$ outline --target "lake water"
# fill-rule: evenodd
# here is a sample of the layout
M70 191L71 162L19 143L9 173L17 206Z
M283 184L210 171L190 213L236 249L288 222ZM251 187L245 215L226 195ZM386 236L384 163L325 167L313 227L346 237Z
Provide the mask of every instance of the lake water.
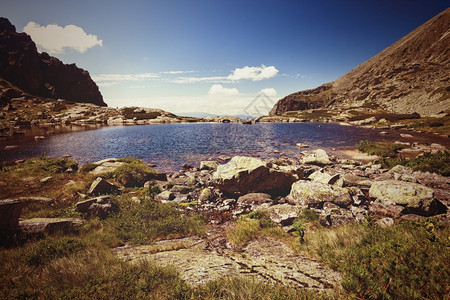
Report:
M92 162L107 158L132 156L157 165L158 169L168 171L178 170L185 164L198 165L199 161L222 156L247 155L266 158L279 156L278 151L290 157L298 157L302 150L296 147L296 143L303 143L309 145L309 149L322 148L326 150L333 148L342 149L356 146L363 139L380 140L401 140L400 135L403 131L392 131L387 135L380 135L380 131L328 123L263 123L252 125L248 125L232 123L228 124L206 123L192 123L188 124L171 124L132 126L116 126L104 127L94 130L86 130L63 132L49 135L45 128L37 132L28 132L23 136L14 137L0 143L0 160L8 161L46 154L51 157L58 157L69 155L81 164ZM34 135L43 135L45 139L35 139ZM11 147L6 145L20 145Z

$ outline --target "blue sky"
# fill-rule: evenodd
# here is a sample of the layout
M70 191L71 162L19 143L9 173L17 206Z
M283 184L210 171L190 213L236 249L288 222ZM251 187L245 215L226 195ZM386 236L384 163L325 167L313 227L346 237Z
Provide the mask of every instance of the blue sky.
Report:
M39 51L45 51L67 63L74 63L88 71L99 86L106 102L111 107L134 106L156 107L180 114L187 112L206 112L218 114L239 114L263 91L273 102L293 92L314 87L336 79L390 45L449 6L448 1L420 0L387 0L243 1L218 1L212 0L166 1L101 1L3 0L0 4L1 16L7 17L19 31L29 33L38 45Z

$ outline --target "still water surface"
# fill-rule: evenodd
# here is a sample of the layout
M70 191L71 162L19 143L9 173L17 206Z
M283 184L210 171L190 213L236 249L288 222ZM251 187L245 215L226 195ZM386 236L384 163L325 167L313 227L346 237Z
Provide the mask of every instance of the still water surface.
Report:
M59 157L65 155L70 155L77 161L82 164L112 157L123 157L132 156L157 165L158 170L178 170L185 164L198 165L199 161L220 156L248 155L266 158L279 156L278 151L290 157L298 156L301 150L294 145L298 143L310 144L310 148L338 149L355 146L363 139L379 140L384 139L399 140L399 133L382 136L378 131L329 123L262 123L254 125L235 124L197 123L190 124L170 124L135 126L104 127L94 130L75 131L50 135L45 135L44 139L35 140L33 134L28 133L24 136L6 142L21 145L16 148L1 146L0 161L20 159L40 155L44 153L52 157Z

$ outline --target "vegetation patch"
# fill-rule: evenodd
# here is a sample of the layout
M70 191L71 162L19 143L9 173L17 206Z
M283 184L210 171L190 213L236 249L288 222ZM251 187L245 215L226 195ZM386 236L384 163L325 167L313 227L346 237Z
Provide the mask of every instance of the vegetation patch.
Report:
M290 236L281 228L271 221L270 217L268 216L267 212L261 210L259 211L254 211L247 215L241 215L234 225L227 233L227 239L237 246L244 246L250 241L260 237L267 236L279 239L289 239Z
M24 259L29 265L33 265L37 266L43 264L52 260L53 259L63 257L81 250L85 247L85 243L79 239L67 237L63 237L61 238L48 238L39 242L26 252Z
M110 229L112 233L124 242L130 242L134 244L147 244L155 240L165 238L177 238L194 235L203 235L204 231L202 218L196 215L190 216L179 210L174 206L170 204L161 204L149 199L145 199L139 204L122 198L119 202L119 212L112 217L106 220L107 225Z
M140 160L132 158L126 158L118 160L125 163L124 165L120 166L114 171L107 174L107 177L115 179L126 187L131 187L142 186L147 181L154 177L156 171L150 169L145 163Z
M136 118L136 120L140 120L155 119L159 116L161 116L161 113L157 111L148 112L138 111L140 112L136 112L134 111L138 108L136 107L126 107L122 109L122 113L126 119L132 119Z
M359 143L358 147L357 147L359 151L366 153L370 155L376 155L384 157L395 157L398 153L399 150L409 147L407 144L402 144L390 142L373 142L368 140L364 140Z
M449 229L431 221L422 222L405 222L386 228L369 225L352 225L331 229L322 228L305 236L305 241L303 249L326 263L334 269L344 273L345 277L341 286L352 296L362 299L442 299L447 293L450 272L448 266L450 255Z

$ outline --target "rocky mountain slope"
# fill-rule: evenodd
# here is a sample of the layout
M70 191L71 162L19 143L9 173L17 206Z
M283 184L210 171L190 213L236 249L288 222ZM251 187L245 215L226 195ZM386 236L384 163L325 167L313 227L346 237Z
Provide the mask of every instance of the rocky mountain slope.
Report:
M30 36L25 33L17 33L15 27L5 18L0 18L0 77L9 82L9 83L2 82L2 87L11 84L26 93L37 96L55 99L63 99L76 102L89 103L95 104L101 106L107 106L95 82L91 78L87 71L79 68L74 64L66 65L56 58L50 56L44 52L40 54ZM0 97L3 103L12 98L3 93Z
M450 110L450 8L448 8L383 51L333 82L327 83L314 89L297 92L287 96L276 103L270 112L270 116L281 115L288 111L292 111L321 108L333 108L346 109L352 107L366 107L398 113L420 113L423 117Z

